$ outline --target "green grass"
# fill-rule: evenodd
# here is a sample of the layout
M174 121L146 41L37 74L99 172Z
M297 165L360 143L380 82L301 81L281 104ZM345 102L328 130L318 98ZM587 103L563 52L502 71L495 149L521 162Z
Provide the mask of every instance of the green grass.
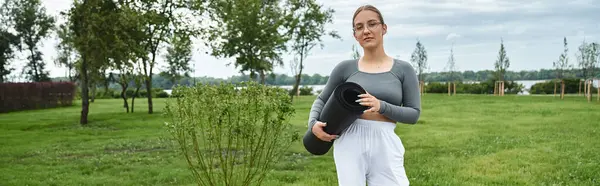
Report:
M396 131L406 147L405 166L412 185L600 185L600 102L589 103L581 96L570 96L562 100L549 96L512 96L498 97L479 95L461 95L450 97L444 94L428 94L423 97L423 112L417 125L399 124ZM185 162L175 151L176 145L166 139L168 135L163 126L164 118L161 114L165 99L154 99L156 114L148 115L145 99L136 99L136 113L124 113L120 100L110 100L98 100L90 107L89 126L79 126L79 104L72 107L0 114L0 185L195 185ZM330 152L324 156L311 156L305 153L300 141L291 147L284 160L277 163L264 185L337 185L335 166ZM296 104L297 113L292 121L299 129L305 130L307 115L314 97L302 97Z

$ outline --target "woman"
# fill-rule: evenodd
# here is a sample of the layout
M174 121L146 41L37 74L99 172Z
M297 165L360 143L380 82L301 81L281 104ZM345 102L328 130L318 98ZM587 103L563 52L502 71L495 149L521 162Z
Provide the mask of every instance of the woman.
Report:
M369 186L391 186L410 185L405 172L403 159L405 151L402 142L394 131L397 122L409 124L415 124L419 118L421 108L418 81L416 74L413 68L408 62L394 59L386 54L383 47L383 37L387 31L387 27L379 10L371 5L358 7L352 20L354 37L360 44L364 51L363 57L357 60L345 60L335 66L323 90L313 104L310 111L308 124L314 134L323 141L331 141L335 139L333 146L334 150L334 157L339 185L344 186L363 185L367 182ZM364 114L339 136L327 134L322 130L326 123L318 122L318 116L325 103L337 85L348 81L357 83L366 89L367 93L359 96L356 102L369 107Z

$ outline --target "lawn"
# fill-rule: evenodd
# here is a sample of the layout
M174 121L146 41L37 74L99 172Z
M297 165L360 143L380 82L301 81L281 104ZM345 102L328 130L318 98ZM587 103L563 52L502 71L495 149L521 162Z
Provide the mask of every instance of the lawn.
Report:
M423 97L423 112L417 125L399 124L396 131L406 147L405 166L412 185L600 185L600 102L589 103L581 96L569 96L562 100L549 96L512 96L497 97L481 95L461 95L450 97L444 94L428 94ZM155 114L146 114L146 100L136 98L136 113L126 113L121 108L122 100L95 100L90 109L90 125L83 127L78 124L80 108L78 104L72 107L0 114L0 185L195 185L185 162L174 150L176 146L166 138L168 134L163 126L164 118L161 114L165 99L155 99ZM285 160L277 163L264 185L338 185L331 153L324 156L312 156L305 152L299 140L286 155ZM309 110L314 97L303 97L296 102L296 114L291 121L300 129L304 131Z

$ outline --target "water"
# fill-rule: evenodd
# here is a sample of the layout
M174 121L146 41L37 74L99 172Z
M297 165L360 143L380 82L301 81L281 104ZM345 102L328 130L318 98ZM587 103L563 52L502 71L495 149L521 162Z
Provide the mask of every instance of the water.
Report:
M523 92L518 95L529 95L529 90L534 84L542 82L551 81L549 80L518 80L514 82L516 82L523 85L524 87ZM323 89L325 85L305 85L313 88L313 94L317 94L317 92ZM293 87L293 85L285 85L281 86L278 86L287 89L292 89ZM595 81L594 82L594 86L598 87L598 80L597 80ZM477 81L471 81L469 82L464 82L467 83L480 83Z
M524 88L523 92L519 94L522 95L529 95L529 90L531 86L537 83L549 81L551 80L518 80L514 82L516 82L521 84L525 87ZM316 94L323 89L325 85L300 85L300 87L305 86L312 87L313 90L313 94ZM279 86L279 87L290 90L293 88L293 85L283 85ZM595 80L593 84L595 88L596 87L598 86L598 80ZM467 83L480 83L477 81L471 81L469 82L464 82ZM164 90L169 94L171 94L171 90Z

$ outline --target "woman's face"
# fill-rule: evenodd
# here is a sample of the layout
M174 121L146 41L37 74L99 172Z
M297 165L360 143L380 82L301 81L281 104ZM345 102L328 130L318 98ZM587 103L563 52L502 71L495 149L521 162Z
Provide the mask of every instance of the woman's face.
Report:
M382 44L383 36L386 32L387 28L385 24L382 24L377 13L369 10L363 10L355 17L354 22L354 37L364 49L374 48Z

